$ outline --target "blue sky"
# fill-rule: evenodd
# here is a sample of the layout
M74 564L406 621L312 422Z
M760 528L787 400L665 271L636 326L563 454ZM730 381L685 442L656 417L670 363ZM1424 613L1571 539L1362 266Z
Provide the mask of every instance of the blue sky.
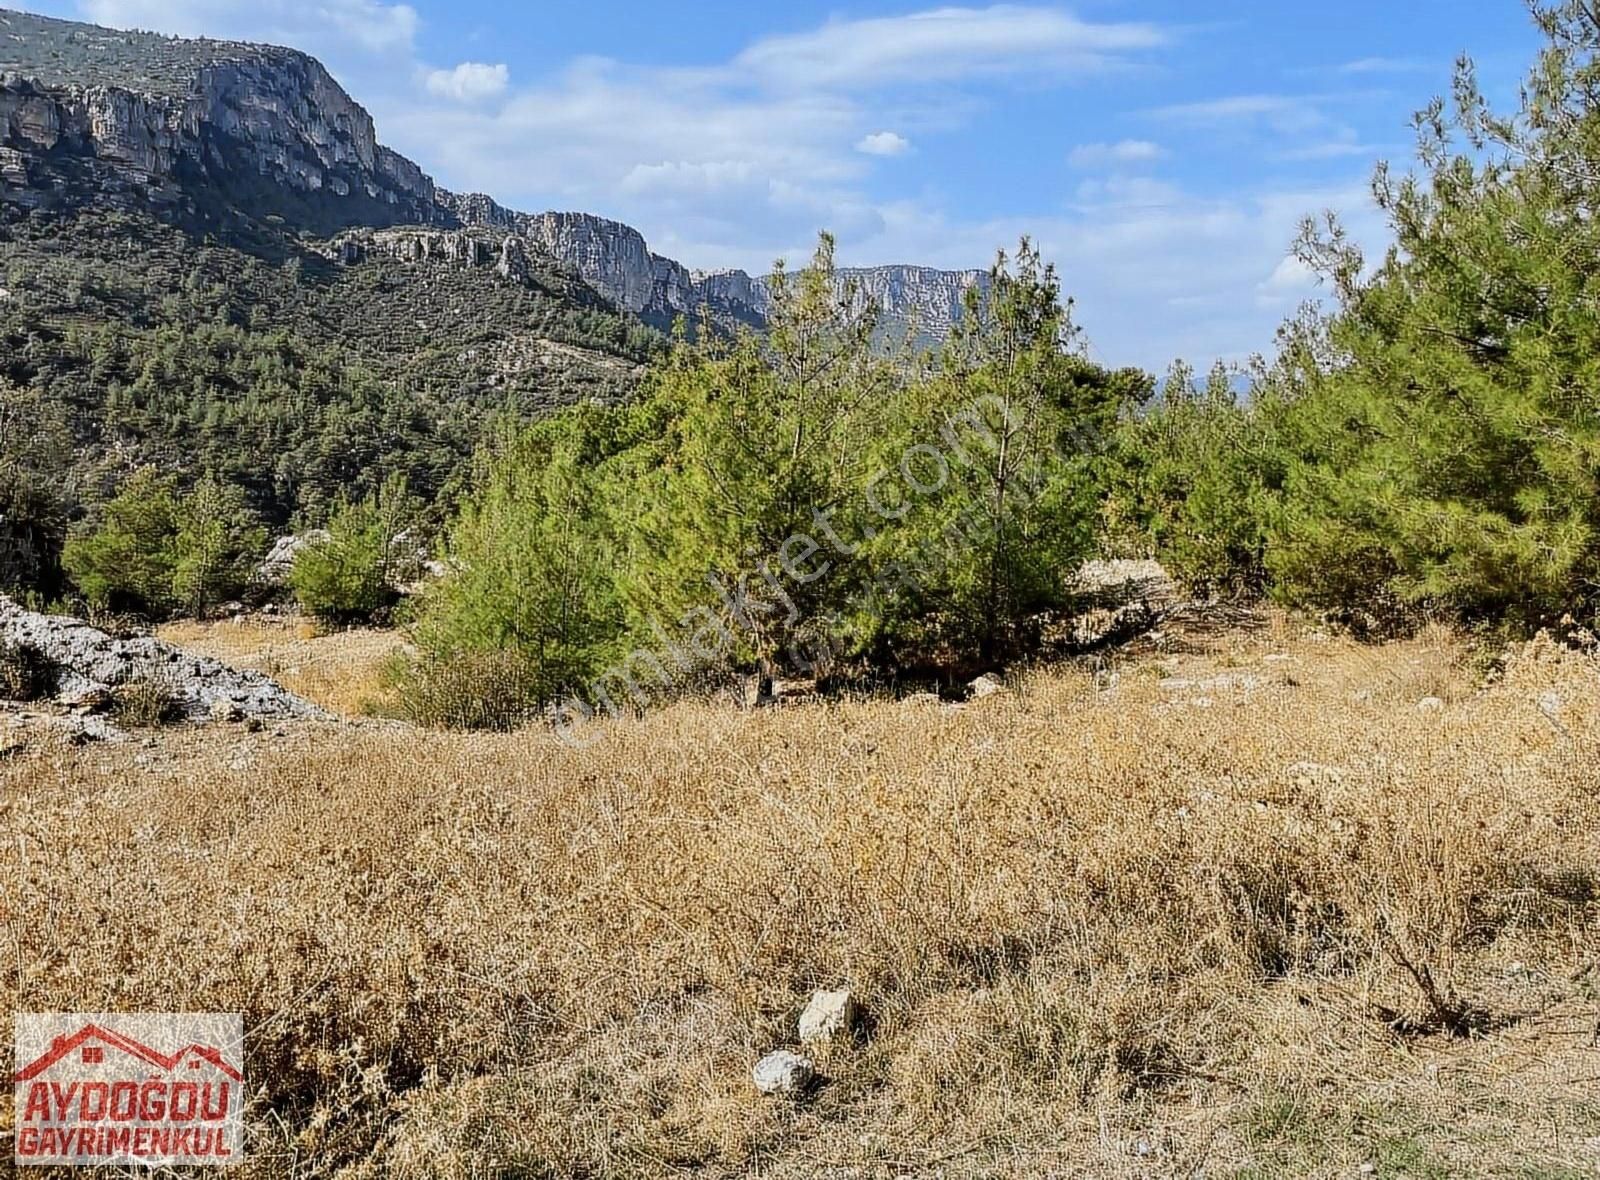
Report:
M706 0L687 6L602 0L504 5L481 0L56 0L29 8L114 25L289 43L317 54L375 115L380 136L452 189L485 191L511 207L580 209L621 219L643 230L653 249L695 267L765 268L774 256L801 257L822 227L838 234L842 262L979 266L1027 232L1058 265L1098 359L1160 369L1178 355L1198 364L1270 350L1276 325L1316 288L1286 253L1301 215L1337 208L1361 240L1378 249L1385 232L1366 195L1374 161L1409 159L1409 114L1448 88L1452 60L1463 51L1476 58L1490 94L1508 101L1539 44L1520 0L1347 0L1336 6L1265 0L1106 0L957 7L878 2L759 4Z

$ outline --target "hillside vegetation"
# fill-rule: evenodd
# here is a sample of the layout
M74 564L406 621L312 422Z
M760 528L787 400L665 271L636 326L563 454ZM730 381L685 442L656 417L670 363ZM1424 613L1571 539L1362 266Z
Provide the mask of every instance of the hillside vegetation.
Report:
M680 344L626 407L565 411L490 454L445 546L452 575L424 596L415 632L423 657L420 718L447 723L513 725L544 710L562 727L662 701L710 676L739 671L852 683L925 677L946 683L1014 659L1061 650L1061 623L1082 605L1069 574L1092 555L1155 555L1199 594L1269 597L1369 635L1402 634L1432 619L1510 635L1592 626L1600 612L1600 416L1597 412L1594 175L1598 175L1600 27L1585 4L1537 10L1549 42L1516 115L1501 117L1480 98L1471 64L1462 64L1453 99L1421 113L1415 171L1374 178L1396 244L1370 267L1334 219L1307 223L1298 251L1326 279L1337 306L1306 310L1283 328L1277 358L1250 366L1247 395L1225 367L1200 382L1181 364L1162 382L1089 363L1056 276L1027 241L992 270L989 287L936 358L882 358L869 347L871 320L835 292L831 239L802 273L779 278L767 338Z
M966 707L862 699L746 713L692 704L607 727L603 742L577 752L545 733L445 736L382 725L168 735L159 747L43 748L0 765L7 840L0 845L0 903L12 948L0 968L0 1038L12 1012L46 1008L243 1010L252 1093L249 1177L711 1176L1351 1176L1368 1161L1384 1176L1576 1177L1593 1171L1600 1125L1594 1023L1600 875L1600 661L1544 642L1514 650L1484 691L1462 645L1440 632L1374 649L1267 621L1258 632L1221 638L1170 628L1166 645L1098 670L1052 670ZM755 1059L795 1040L795 1017L815 988L852 987L870 1016L862 1038L817 1056L825 1083L806 1101L773 1101L749 1084Z
M835 271L827 236L808 268L775 276L766 331L662 341L556 272L512 283L453 267L412 267L379 257L342 267L270 234L254 253L198 242L173 230L99 214L76 227L65 263L48 253L65 235L26 218L7 229L17 292L4 306L11 376L44 423L19 450L8 512L8 587L162 614L174 600L61 566L68 531L91 548L142 463L180 472L179 494L208 475L245 488L248 508L274 523L334 519L397 476L422 505L414 531L437 527L446 570L415 612L414 715L442 723L512 726L540 713L615 715L735 673L853 683L922 678L949 683L1018 658L1059 650L1060 625L1080 604L1066 574L1090 556L1155 556L1200 594L1268 596L1371 635L1403 633L1432 618L1519 634L1592 623L1600 606L1600 424L1592 394L1600 338L1591 267L1600 29L1582 3L1536 10L1549 42L1514 115L1491 110L1464 64L1452 98L1421 112L1415 168L1374 178L1396 245L1369 263L1333 220L1308 223L1298 248L1337 301L1285 324L1277 356L1238 372L1173 370L1165 381L1090 364L1057 277L1028 242L998 264L937 356L881 349L874 312ZM364 592L347 605L323 597L313 609L343 618L392 601L367 575L335 573ZM44 479L51 454L75 444L77 482ZM761 609L750 611L728 589L755 585Z
M653 334L554 268L520 279L325 253L285 223L213 240L125 212L9 218L0 229L0 589L164 624L163 635L278 677L333 712L220 710L177 728L161 681L105 675L88 698L66 699L31 630L0 653L0 732L0 1042L17 1011L241 1011L249 1082L247 1177L299 1180L671 1177L1488 1177L1575 1180L1600 1168L1600 283L1600 19L1588 1L1534 8L1548 41L1513 115L1489 109L1464 64L1451 99L1421 113L1415 167L1374 178L1397 244L1363 259L1334 219L1308 222L1298 248L1332 296L1285 325L1273 360L1165 378L1091 362L1057 275L1030 241L1000 259L936 354L890 348L822 237L809 266L776 274L762 332ZM802 1046L799 1014L821 989L848 989L861 1011L849 1033ZM775 1048L811 1054L815 1084L762 1094L752 1068ZM254 576L271 524L308 531L275 592ZM294 595L304 615L251 616L232 596ZM1121 593L1148 573L1160 596Z
M0 18L0 71L21 71L50 85L79 84L88 76L102 85L123 86L140 93L186 95L200 73L205 67L237 58L245 46L221 41L173 37L131 30L114 30L90 25L65 22L20 11L5 11Z
M141 466L153 466L189 485L210 473L241 489L261 521L281 528L293 519L322 520L340 496L359 499L397 474L425 501L445 503L498 416L528 417L580 398L619 399L635 386L639 367L665 344L659 335L619 313L569 273L534 264L526 281L375 256L356 266L337 266L308 243L265 231L255 238L198 239L148 216L87 210L69 217L21 216L0 224L0 391L13 387L30 420L0 440L19 485L11 495L35 503L26 513L6 512L13 558L0 564L0 586L54 596L66 589L58 563L69 525L112 497Z

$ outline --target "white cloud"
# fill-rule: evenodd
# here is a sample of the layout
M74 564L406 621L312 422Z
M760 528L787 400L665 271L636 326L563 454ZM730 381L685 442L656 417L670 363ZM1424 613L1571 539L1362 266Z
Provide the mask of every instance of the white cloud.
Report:
M865 111L847 96L792 91L769 93L738 85L716 70L662 70L590 58L533 87L516 87L503 102L483 109L398 95L375 110L386 141L416 159L452 189L486 191L512 207L582 209L623 220L643 230L654 249L696 266L767 265L777 250L808 241L825 225L870 230L874 215L852 186L865 177L869 165L853 146L873 130Z
M1291 254L1284 257L1279 264L1261 285L1262 292L1266 294L1304 297L1314 289L1319 278L1304 261Z
M765 266L775 250L808 245L820 228L865 234L878 232L883 214L859 189L870 169L866 157L904 154L920 129L947 131L971 118L980 105L956 84L963 78L1026 75L1030 84L1048 85L1128 62L1168 39L1155 25L1089 23L1052 8L1001 5L983 8L940 8L893 18L830 22L811 32L761 39L726 60L685 68L639 66L599 57L580 59L534 86L508 88L505 101L482 109L418 101L415 95L380 96L374 109L386 139L430 169L450 188L486 190L508 205L583 208L636 224L658 250L697 265Z
M1185 200L1183 192L1174 185L1146 178L1116 175L1105 179L1086 180L1077 187L1076 196L1080 208L1092 209L1163 208L1175 206Z
M761 179L751 163L740 161L719 161L700 163L678 161L635 165L622 180L622 189L627 192L656 196L677 195L708 195L734 188L742 188Z
M1207 133L1215 144L1227 137L1237 141L1254 143L1256 151L1266 151L1279 160L1312 161L1364 156L1375 157L1380 150L1364 143L1356 129L1329 111L1372 96L1361 93L1327 94L1247 94L1161 107L1147 113L1160 121Z
M1256 94L1229 97L1160 107L1151 113L1158 118L1187 125L1200 126L1263 119L1319 119L1320 115L1310 100L1296 96L1265 94Z
M889 157L901 155L907 152L911 146L910 141L896 133L889 131L881 131L864 136L855 146L857 151L869 155Z
M497 97L505 93L509 85L509 68L503 64L492 65L473 62L463 62L449 70L432 70L425 75L425 86L430 93L458 102L475 102Z
M1000 5L984 8L946 7L894 17L833 21L814 31L759 40L738 56L735 65L767 84L806 87L877 87L896 82L928 83L985 74L1044 69L1092 71L1128 62L1130 54L1163 46L1168 37L1160 27L1146 23L1089 23L1054 8Z
M1376 157L1383 150L1350 137L1343 137L1320 142L1307 143L1281 152L1280 157L1286 160L1313 161L1357 157Z
M1335 68L1335 72L1346 75L1364 75L1422 73L1430 72L1435 68L1427 63L1414 59L1379 57L1368 57L1344 63Z
M1113 143L1096 143L1080 145L1070 153L1069 162L1074 168L1087 169L1110 166L1152 163L1165 157L1167 152L1154 142L1128 139Z
M80 0L79 7L86 18L98 24L192 36L196 35L277 43L314 52L380 54L408 53L412 49L419 22L416 10L407 4L367 0L252 0L248 4L233 0Z

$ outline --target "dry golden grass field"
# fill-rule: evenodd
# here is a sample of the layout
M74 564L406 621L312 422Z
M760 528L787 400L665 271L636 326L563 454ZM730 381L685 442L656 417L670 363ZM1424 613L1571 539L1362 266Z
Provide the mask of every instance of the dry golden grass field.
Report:
M390 658L406 646L396 631L363 628L350 629L323 636L313 622L301 618L248 616L240 619L215 622L180 621L163 626L155 632L160 639L238 667L264 672L292 691L333 713L356 718L383 709L386 698L383 672Z
M277 734L224 726L83 748L37 745L0 764L0 1040L15 1010L222 1010L247 1014L251 1177L784 1177L1591 1177L1600 1170L1600 659L1538 641L1493 669L1443 632L1378 648L1318 636L1269 619L1253 631L1182 636L1102 666L1021 675L1006 692L956 708L924 700L800 704L745 714L693 703L608 727L597 745L576 753L539 730L507 736L446 736L375 721L294 725ZM801 1100L758 1095L749 1070L771 1048L796 1046L795 1018L814 988L850 986L870 1015L861 1037L818 1056L822 1084ZM283 679L335 706L367 691L339 688L342 665L370 676L372 639L278 640Z

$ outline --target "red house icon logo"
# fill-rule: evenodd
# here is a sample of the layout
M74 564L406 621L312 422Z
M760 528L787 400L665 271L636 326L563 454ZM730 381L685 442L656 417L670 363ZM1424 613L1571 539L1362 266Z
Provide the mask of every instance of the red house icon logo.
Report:
M149 1165L225 1165L241 1161L243 1145L242 1019L237 1015L118 1014L110 1015L48 1014L17 1017L17 1069L13 1076L16 1114L15 1160L18 1164L87 1165L114 1163Z
M207 1063L236 1082L243 1082L243 1073L226 1062L217 1048L197 1045L188 1045L169 1057L136 1041L92 1024L87 1024L71 1037L59 1037L54 1040L50 1050L16 1074L13 1081L26 1082L45 1073L53 1066L81 1047L81 1061L85 1064L104 1064L106 1047L171 1073L187 1058L191 1069Z

